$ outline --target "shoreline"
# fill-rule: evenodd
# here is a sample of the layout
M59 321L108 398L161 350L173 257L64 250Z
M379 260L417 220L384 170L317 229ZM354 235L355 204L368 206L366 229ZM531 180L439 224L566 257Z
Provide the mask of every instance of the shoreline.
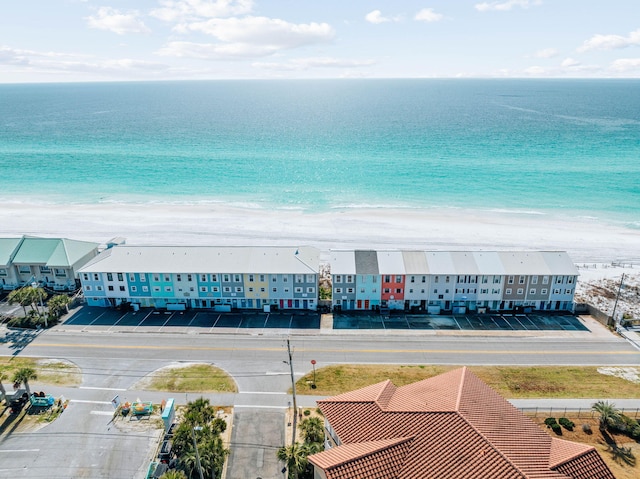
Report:
M640 230L607 224L595 219L583 218L566 219L549 215L445 208L407 209L356 207L314 213L293 209L272 209L244 208L217 203L187 205L105 203L68 205L15 203L0 205L0 236L56 236L104 243L113 237L122 236L131 244L222 245L311 245L323 250L347 248L450 250L566 250L574 262L605 263L620 262L640 264Z

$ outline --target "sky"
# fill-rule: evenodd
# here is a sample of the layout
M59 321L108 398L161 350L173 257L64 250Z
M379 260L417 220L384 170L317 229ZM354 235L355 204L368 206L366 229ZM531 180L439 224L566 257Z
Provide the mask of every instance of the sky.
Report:
M6 0L0 3L0 83L225 79L424 78L640 78L640 0L198 0Z

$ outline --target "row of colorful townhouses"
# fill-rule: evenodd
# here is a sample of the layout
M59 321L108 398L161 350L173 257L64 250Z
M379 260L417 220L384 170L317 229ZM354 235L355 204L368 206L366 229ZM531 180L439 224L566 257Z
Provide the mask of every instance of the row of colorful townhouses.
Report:
M421 310L436 314L443 310L458 313L480 310L513 310L521 307L542 310L572 310L578 271L566 252L497 252L391 251L351 250L347 251L331 251L332 301L334 306L346 310L365 310L381 308L409 310Z
M27 285L35 284L53 291L72 291L78 288L76 270L98 254L99 243L95 243L59 238L47 238L24 236L17 238L0 238L0 290L11 290Z
M198 308L231 309L263 309L270 308L316 310L320 303L320 287L321 251L313 247L132 246L121 240L102 246L95 243L55 238L25 237L19 238L0 238L0 286L6 291L34 283L58 291L82 288L88 305L109 307L129 303L134 306L174 309ZM566 252L502 251L330 250L328 255L331 278L331 305L334 310L370 310L387 309L424 311L428 313L526 309L547 310L572 310L578 271Z

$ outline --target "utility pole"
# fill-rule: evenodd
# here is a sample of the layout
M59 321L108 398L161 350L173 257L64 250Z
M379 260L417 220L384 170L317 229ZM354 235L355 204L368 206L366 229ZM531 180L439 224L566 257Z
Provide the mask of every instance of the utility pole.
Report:
M296 391L294 373L293 367L292 356L290 345L290 341L287 337L287 346L289 361L290 370L292 386L293 406L293 426L292 441L292 445L295 444L296 436L297 421L297 417L298 411L297 412Z
M617 328L616 323L615 314L619 298L623 284L625 275L623 272L620 283L616 297L616 301L615 301L613 310L612 315L612 319L614 323L614 327L615 325Z

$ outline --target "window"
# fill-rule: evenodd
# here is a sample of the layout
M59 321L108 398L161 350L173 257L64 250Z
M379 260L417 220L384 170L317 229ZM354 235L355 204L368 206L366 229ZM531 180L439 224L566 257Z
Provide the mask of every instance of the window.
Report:
M107 273L107 280L109 281L113 281L113 274L111 273Z
M572 294L572 290L570 289L566 289L565 292L565 294Z
M129 280L130 282L134 282L135 280L135 275L132 273L130 273L129 276Z
M85 288L86 291L91 291L91 287L90 285L86 285Z
M234 277L234 282L241 282L241 275L237 274L235 274Z
M284 275L283 278L283 282L288 282L288 276Z
M254 282L254 276L253 274L249 274L248 277L248 281L250 282Z
M409 293L413 293L414 292L413 288L410 288L409 291Z
M211 277L211 281L216 282L218 281L218 275L216 274L212 274Z
M313 287L307 287L307 293L311 293L311 294L315 293L315 288Z
M215 286L213 286L212 288L211 286L211 291L215 293L218 293L220 291L219 287Z
M315 275L309 274L308 274L306 276L306 281L307 283L311 283L315 282Z
M290 288L286 287L284 289L284 293L288 293L290 292Z
M54 272L56 276L66 276L66 272L65 269L60 268L56 268Z
M523 284L525 283L525 279L524 276L520 276L519 279L519 284Z
M236 287L235 288L235 292L239 293L243 292L243 287L238 286Z
M194 292L194 287L192 286L190 286L189 289L191 292Z
M385 275L384 278L384 282L389 283L390 281L390 277L389 275Z
M483 276L482 279L482 284L486 284L488 283L488 279L487 276Z
M252 293L254 292L254 288L253 287L249 287L248 290L248 292Z
M508 284L513 284L514 282L514 276L509 276L508 279Z
M531 295L535 295L537 291L536 289L530 289L530 290L529 294Z
M89 279L89 275L86 273L83 274L83 279L86 281L90 280ZM1 269L0 272L0 274L5 274L6 276L6 271L3 269Z
M477 278L478 277L475 276L471 277L470 281L471 283L475 283L477 282Z
M395 278L395 282L398 283L402 283L402 276L396 276Z
M272 290L273 293L277 293L277 287L273 287Z
M111 285L108 286L108 291L114 291L114 287Z
M553 292L553 294L560 294L560 289L554 289Z
M19 272L21 273L25 273L27 274L31 272L31 270L29 266L19 266Z
M181 274L177 274L176 277L177 277L177 281L182 281L182 276Z
M172 287L170 286L165 286L164 291L167 292L172 292Z
M94 273L94 281L98 281L99 279L99 275L96 273Z
M231 287L227 286L224 286L223 288L223 292L227 293L231 292Z
M230 280L230 276L228 274L224 274L226 275L223 275L223 282L229 282Z
M207 291L207 287L205 286L201 286L200 289L201 292L206 293Z
M377 293L377 288L373 288L372 291L372 293Z
M277 277L274 275L272 275L271 278L272 282L276 282L277 281Z
M449 289L445 289L445 293L448 294L449 294L450 290Z
M561 284L562 282L562 278L560 277L556 277L556 284Z
M512 294L512 290L511 288L507 288L505 291L506 296L507 295L511 295Z
M524 292L523 288L518 288L517 290L517 294L520 295L522 295Z
M202 281L200 282L205 282L207 281L207 277L206 274L201 274L200 280Z
M302 283L303 281L303 275L299 274L296 274L295 277L295 282L298 283Z
M266 275L262 274L259 277L259 281L262 282L266 281L265 280L265 276Z
M445 282L448 283L450 282L450 277L448 276L445 277Z
M481 289L481 294L488 294L488 289Z
M532 284L534 284L534 285L538 283L538 276L532 276Z
M342 288L338 288L340 287L336 288L335 289L336 294L341 294L342 292Z
M117 277L118 281L122 282L124 280L123 273L117 273Z
M119 286L120 291L123 292L125 291L125 286L121 286L123 285Z
M434 294L438 294L438 290L436 289L433 290Z
M170 282L171 280L170 276L169 275L165 275L164 277L164 281L166 282Z
M567 283L570 284L574 283L573 282L574 277L573 279L573 277L568 277Z
M140 281L145 282L146 282L146 274L144 273L140 273L139 275Z
M352 294L354 292L354 288L348 288L347 291L347 293Z
M498 289L492 289L492 294L500 294L500 291L502 290Z
M99 285L95 288L99 291L103 291L103 286Z
M335 302L336 305L341 305L341 300L339 299L338 298Z
M342 281L342 276L340 275L336 275L335 278L335 282L337 283L341 283Z
M438 298L438 299L442 299L445 297L443 295L439 295Z
M352 275L348 275L347 278L346 282L350 283L353 282L353 278Z
M390 293L390 289L388 288L384 288L383 292L386 294L389 294Z
M154 286L153 289L154 292L160 292L161 290L162 289L158 286Z
M135 286L131 286L130 288L132 292L137 292L137 287Z
M262 287L260 288L260 292L264 293L266 290L266 288Z
M295 293L301 293L303 292L303 288L301 287L295 287L294 290Z
M426 276L423 275L421 278L421 282L424 283L426 282Z
M440 282L439 281L439 277L437 276L435 276L434 281L436 283Z
M188 274L187 277L187 281L192 281L192 274Z
M395 291L396 294L402 294L403 290L400 288L396 288Z
M160 276L156 274L153 275L153 280L157 282L160 281Z
M372 281L373 283L377 283L377 276L372 276Z
M501 282L501 277L499 276L494 276L493 283L496 284L500 284Z
M548 284L549 280L549 277L547 276L543 276L543 280L542 283L544 284Z
M547 289L542 289L541 292L541 294L546 295L548 291Z

